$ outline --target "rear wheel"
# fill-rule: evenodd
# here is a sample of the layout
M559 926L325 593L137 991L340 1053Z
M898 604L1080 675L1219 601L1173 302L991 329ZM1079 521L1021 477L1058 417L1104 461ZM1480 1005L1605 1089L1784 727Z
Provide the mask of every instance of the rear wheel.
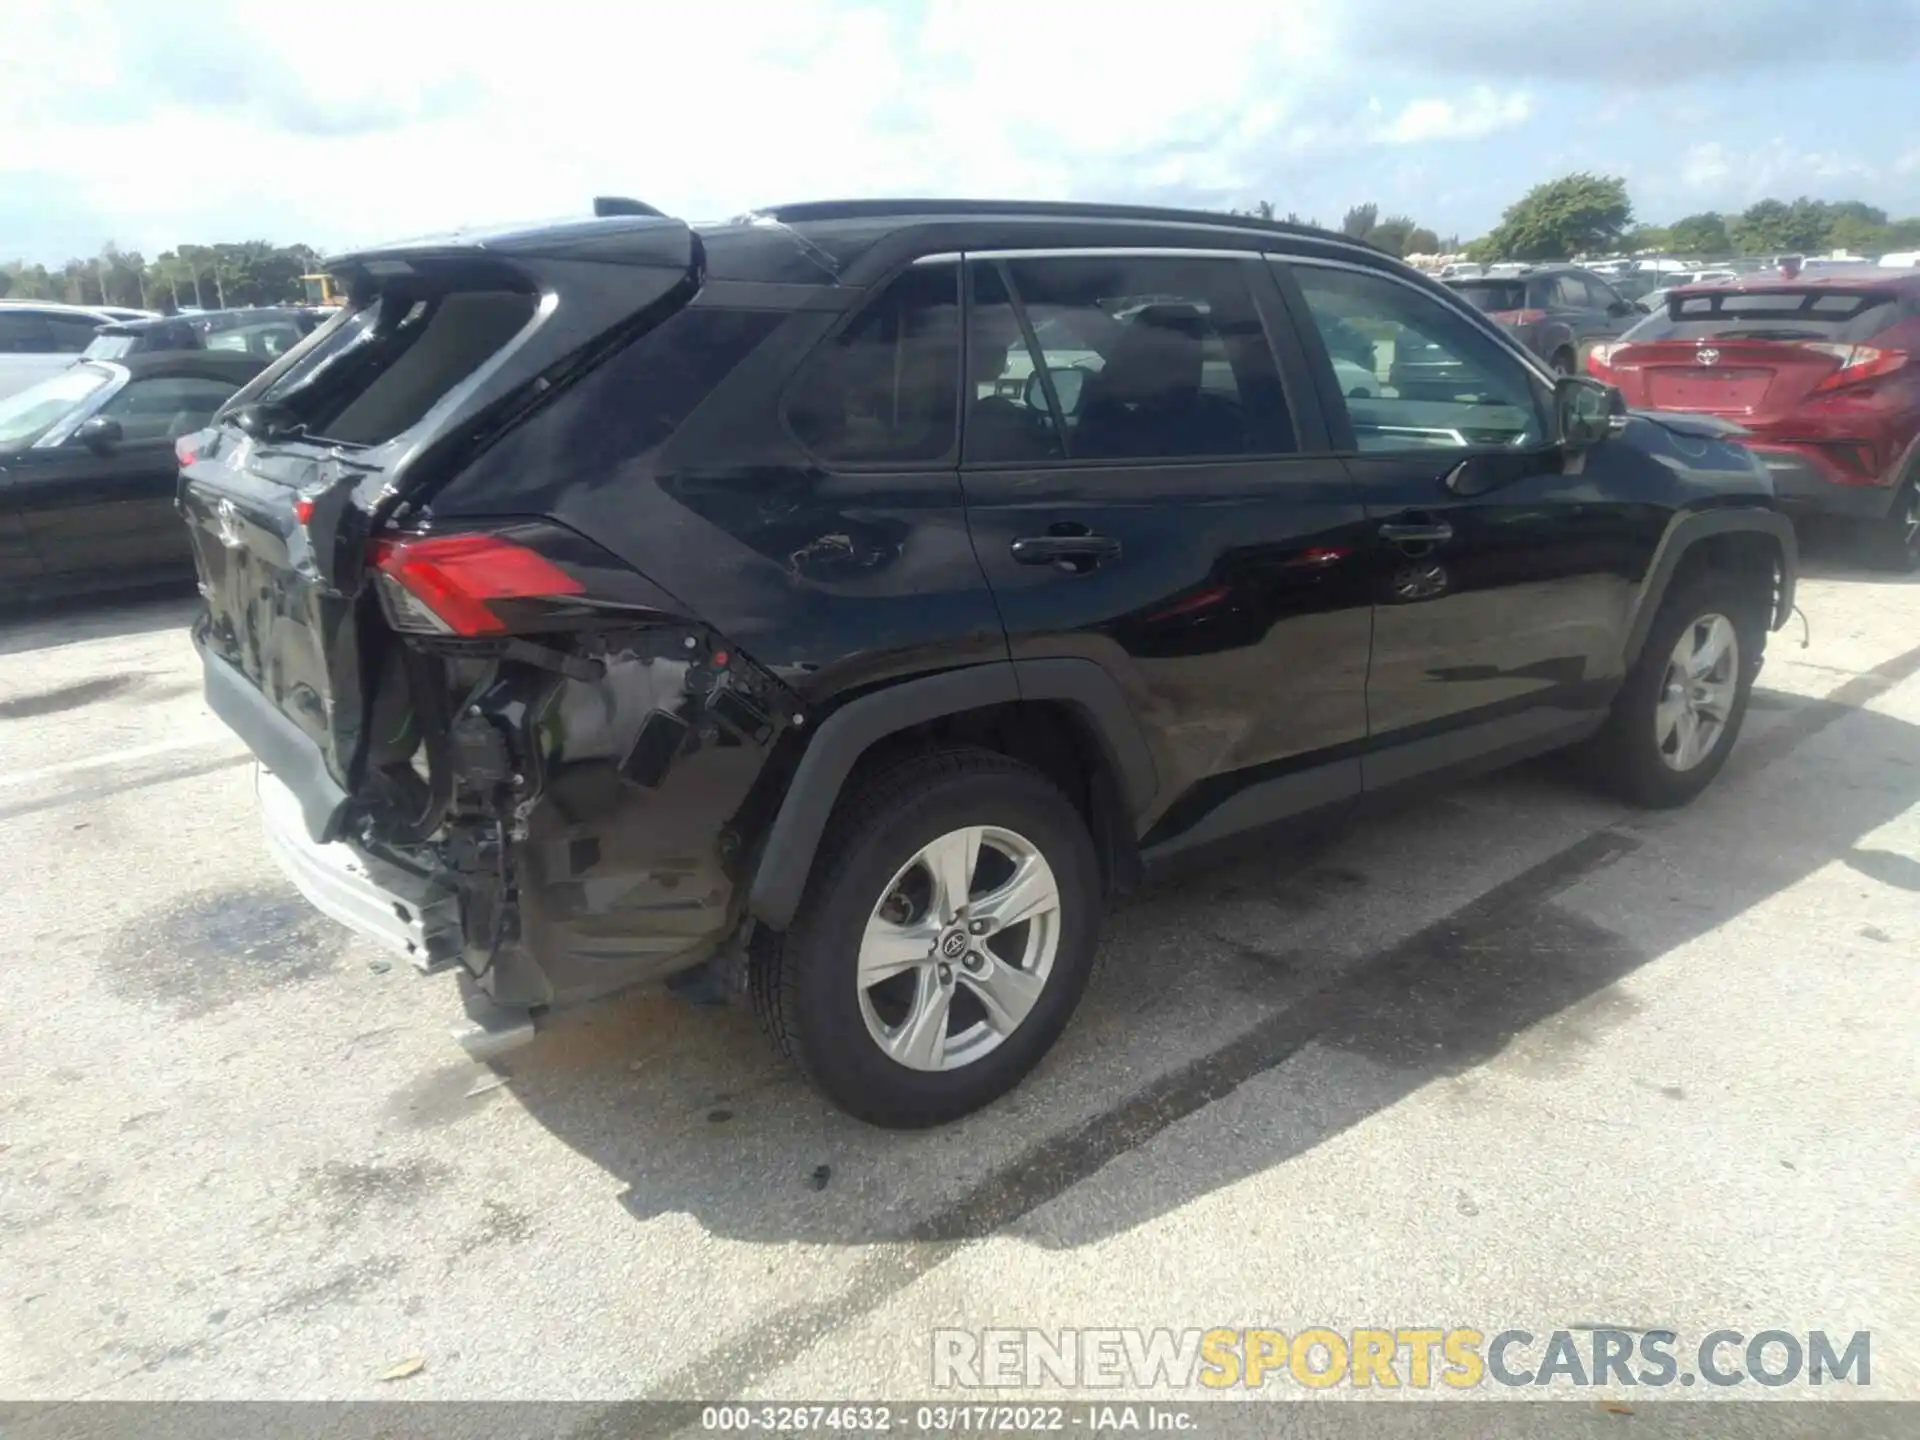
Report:
M969 749L922 755L892 765L857 784L836 814L795 921L773 954L763 956L752 973L756 1007L776 1040L838 1106L871 1123L904 1129L943 1123L985 1105L1016 1085L1056 1041L1084 990L1097 937L1101 900L1096 852L1079 812L1044 775L994 752Z
M1910 573L1920 569L1920 482L1910 480L1896 497L1888 518L1870 523L1863 537L1866 559L1877 568L1900 573Z
M1687 581L1663 603L1639 656L1618 693L1605 727L1589 746L1588 761L1598 780L1624 799L1653 809L1684 805L1708 786L1726 761L1741 728L1764 645L1768 600L1752 580L1711 572Z
M1551 366L1555 373L1562 376L1570 376L1578 373L1578 364L1576 355L1572 350L1564 347L1554 352L1550 361Z

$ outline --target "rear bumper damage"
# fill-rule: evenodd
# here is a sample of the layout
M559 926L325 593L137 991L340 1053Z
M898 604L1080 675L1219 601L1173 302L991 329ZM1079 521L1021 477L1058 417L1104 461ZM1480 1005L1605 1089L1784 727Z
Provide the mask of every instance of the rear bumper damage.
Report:
M458 891L440 877L388 857L375 855L346 841L318 843L309 835L300 798L277 776L263 766L258 769L256 784L263 830L269 853L289 880L314 907L427 975L460 966L464 942ZM462 969L462 998L469 1020L454 1030L454 1037L475 1060L485 1060L532 1040L536 1011L499 1005Z

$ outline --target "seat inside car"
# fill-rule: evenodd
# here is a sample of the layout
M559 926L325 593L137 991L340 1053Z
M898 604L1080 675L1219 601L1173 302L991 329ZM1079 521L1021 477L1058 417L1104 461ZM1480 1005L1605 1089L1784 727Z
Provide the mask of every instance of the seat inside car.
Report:
M1231 427L1231 417L1204 403L1201 392L1207 320L1191 304L1159 303L1142 308L1121 333L1098 374L1088 381L1074 446L1076 453L1092 457L1209 454L1238 448L1236 440L1222 432Z

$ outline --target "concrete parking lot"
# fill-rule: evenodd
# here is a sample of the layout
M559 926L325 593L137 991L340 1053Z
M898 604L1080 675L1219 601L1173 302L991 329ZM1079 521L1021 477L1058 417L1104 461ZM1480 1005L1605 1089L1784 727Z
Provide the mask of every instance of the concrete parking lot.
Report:
M1424 800L1311 845L1268 851L1130 900L1111 921L1096 982L1060 1049L1013 1098L955 1127L909 1137L872 1131L833 1113L772 1056L747 1016L644 993L571 1016L494 1069L465 1061L446 1036L459 1011L451 981L417 977L307 909L264 856L242 751L202 706L180 599L12 619L0 627L0 834L11 944L0 994L0 1394L17 1398L926 1396L931 1332L943 1326L1422 1326L1872 1331L1871 1397L1920 1399L1920 1078L1920 588L1815 557L1800 597L1812 631L1776 635L1744 738L1715 789L1684 813L1629 813L1543 763Z

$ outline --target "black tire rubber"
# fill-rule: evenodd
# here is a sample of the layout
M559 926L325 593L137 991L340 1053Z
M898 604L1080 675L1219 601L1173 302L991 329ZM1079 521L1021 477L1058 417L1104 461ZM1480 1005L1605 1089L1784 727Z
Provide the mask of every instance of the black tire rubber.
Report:
M1098 859L1084 820L1060 790L1039 771L990 750L959 748L908 756L856 781L835 812L792 926L754 962L748 979L755 1009L772 1039L836 1105L857 1118L885 1128L922 1128L948 1122L990 1103L1017 1085L1055 1043L1083 993L1094 958L1103 906ZM925 844L952 829L979 824L999 825L1023 835L1042 851L1061 889L1062 931L1049 981L1025 1022L993 1051L954 1071L924 1072L901 1066L875 1044L860 1013L855 975L861 933L890 878Z
M1571 350L1563 347L1554 353L1550 360L1550 366L1558 375L1576 375L1580 373L1578 356Z
M1606 725L1588 744L1584 757L1589 774L1605 789L1628 802L1650 809L1674 808L1688 803L1712 782L1736 745L1764 652L1770 598L1754 580L1720 572L1708 572L1689 579L1667 595L1647 635L1642 650L1615 697ZM1654 735L1654 713L1669 657L1683 630L1701 617L1716 613L1726 616L1734 627L1740 650L1740 675L1728 722L1713 752L1691 771L1674 771L1662 761Z
M1920 502L1920 480L1909 480L1894 500L1887 518L1865 523L1859 536L1862 559L1875 569L1898 574L1908 574L1920 569L1920 537L1907 533L1913 505Z

